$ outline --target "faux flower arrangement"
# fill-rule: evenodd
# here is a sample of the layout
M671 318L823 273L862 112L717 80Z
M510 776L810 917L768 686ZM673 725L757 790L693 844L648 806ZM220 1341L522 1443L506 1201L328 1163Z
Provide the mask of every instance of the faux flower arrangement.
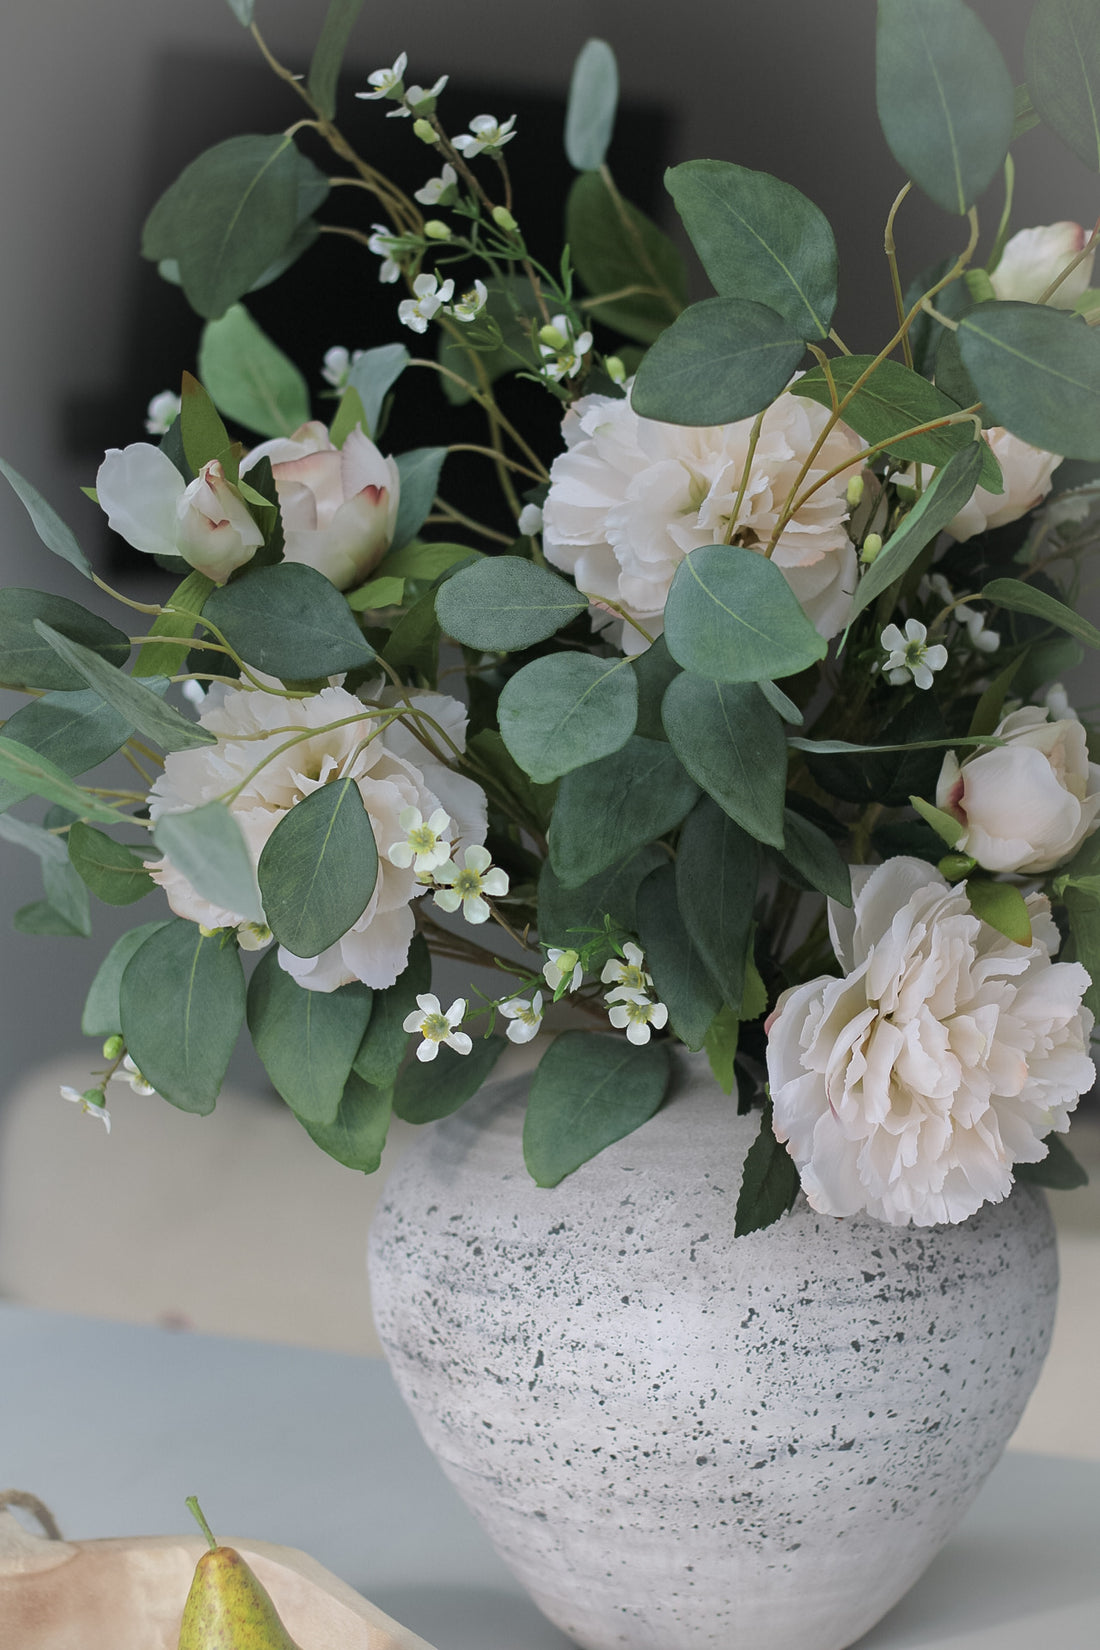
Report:
M148 439L106 453L92 495L117 533L177 577L161 603L140 604L98 579L69 529L26 481L3 466L45 545L122 606L124 627L71 599L23 589L0 592L0 680L29 696L0 734L0 833L41 858L46 894L16 918L24 932L88 933L90 895L124 905L162 889L169 904L114 945L92 983L82 1023L108 1062L89 1087L62 1091L109 1125L107 1083L118 1076L193 1113L212 1110L243 1022L277 1090L324 1151L362 1171L378 1166L391 1113L419 1122L451 1113L483 1083L506 1042L533 1041L559 998L591 1024L546 1040L528 1108L524 1147L532 1177L548 1186L653 1115L667 1093L672 1040L707 1054L718 1082L762 1116L737 1209L740 1232L776 1220L802 1187L816 1210L922 1225L963 1220L1022 1176L1068 1186L1081 1174L1060 1138L1096 1074L1088 1053L1100 968L1100 776L1060 678L1100 636L1076 608L1081 570L1100 529L1100 479L1056 492L1062 459L1100 461L1100 293L1089 286L1097 234L1069 223L1012 231L1012 145L1040 120L1100 170L1100 14L1095 0L1038 0L1027 39L1027 86L1014 89L995 42L962 0L878 0L877 98L886 143L910 179L887 212L884 271L896 294L897 330L870 348L833 330L838 252L824 215L791 185L724 160L674 165L665 182L715 295L691 304L677 247L621 195L605 162L618 89L610 48L591 40L577 59L564 129L574 182L561 263L546 268L531 256L506 160L523 129L487 113L450 135L444 76L428 89L408 83L405 54L360 90L423 147L425 180L411 198L352 149L335 123L336 76L359 4L333 0L306 77L275 63L244 0L228 3L300 105L287 132L229 139L197 158L152 209L142 247L206 321L196 374L150 403ZM358 352L335 344L319 367L316 396L244 302L313 243L327 195L340 183L363 193L362 256L393 297L396 342ZM498 483L512 531L474 521L447 503L447 403L430 378L485 412L485 446L464 445ZM922 272L898 270L892 227L914 185L958 220L958 255ZM562 406L560 444L544 453L500 407L495 386L509 373ZM431 989L430 953L498 970L502 989L443 1004ZM415 395L440 444L390 456L384 438L391 399ZM980 265L978 201L996 181L992 244ZM41 824L6 811L32 797L49 804ZM121 751L131 777L92 771ZM332 176L298 146L325 145Z

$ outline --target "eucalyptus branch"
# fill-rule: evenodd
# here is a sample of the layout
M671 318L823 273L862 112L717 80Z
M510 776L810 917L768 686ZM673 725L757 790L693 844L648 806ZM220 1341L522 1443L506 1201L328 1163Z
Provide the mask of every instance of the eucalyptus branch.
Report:
M606 162L599 167L599 174L610 197L621 225L632 244L639 263L649 277L673 318L679 314L681 307L679 301L663 279L654 262L640 230L629 214L625 203L615 184Z
M468 452L482 455L498 463L503 462L509 469L538 483L545 481L545 472L539 473L527 466L504 456L497 449L471 443L452 443L446 451L453 453L460 452Z
M981 439L980 402L949 415L922 423L891 435L883 441L867 447L853 457L846 459L823 474L797 498L792 515L800 509L818 489L856 464L863 464L909 438L964 422L974 424L977 432L975 439Z
M748 448L736 498L730 516L724 542L732 543L740 513L747 490L752 463L759 440L763 421L767 409L765 408L756 416L750 434Z
M542 480L549 480L549 474L538 455L515 427L500 411L491 395L482 389L476 388L459 374L437 362L426 358L414 357L406 364L410 367L420 367L435 371L461 386L479 406L488 412L495 423L539 472Z
M889 210L884 233L884 250L887 257L899 326L903 326L905 317L904 301L897 261L894 234L894 222L900 206L912 190L912 183L907 181L896 197ZM913 368L913 357L907 329L902 336L903 351L906 367Z
M509 545L513 543L513 536L505 533L479 522L445 501L437 497L433 514L429 515L426 524L459 524L494 542Z
M160 616L167 610L159 604L152 604L142 603L124 595L112 587L93 572L92 581L95 586L121 604L139 612ZM155 638L159 641L165 638Z

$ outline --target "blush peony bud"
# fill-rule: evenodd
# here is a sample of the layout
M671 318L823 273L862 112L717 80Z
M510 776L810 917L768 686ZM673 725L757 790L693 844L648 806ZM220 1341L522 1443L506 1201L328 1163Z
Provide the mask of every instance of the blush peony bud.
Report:
M148 554L180 557L218 583L223 583L233 570L250 560L264 539L237 490L228 482L218 460L210 461L190 484L186 484L170 458L159 447L137 442L124 449L109 449L96 475L97 501L107 514L110 526L135 548Z
M1035 303L1071 260L1082 250L1088 238L1086 230L1074 222L1064 221L1055 224L1022 230L1009 240L998 264L990 277L995 298ZM1072 309L1078 299L1090 286L1095 252L1089 254L1060 284L1049 300L1052 307Z
M227 480L219 461L213 460L204 465L198 476L182 492L177 505L177 552L194 568L219 584L224 583L231 573L251 559L263 542L263 537L238 492Z
M390 546L395 528L400 487L396 461L383 455L358 427L352 430L339 450L334 446L323 423L310 421L288 438L276 438L253 449L242 466L242 474L266 456L271 462L283 524L286 560L308 564L324 574L340 590L351 588L366 578Z
M1029 705L1006 716L994 731L1006 744L981 751L959 763L954 751L946 755L936 790L936 805L964 826L955 850L973 856L984 869L996 872L1043 873L1068 860L1100 821L1100 766L1089 762L1084 728L1076 719L1049 721L1046 709Z

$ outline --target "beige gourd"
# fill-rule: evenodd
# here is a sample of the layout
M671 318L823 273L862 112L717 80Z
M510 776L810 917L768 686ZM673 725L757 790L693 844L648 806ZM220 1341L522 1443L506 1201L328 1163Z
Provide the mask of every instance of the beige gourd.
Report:
M59 1539L52 1518L36 1499L22 1492L0 1492L0 1645L5 1650L177 1650L182 1614L198 1561L209 1548L203 1536L117 1538L70 1542ZM384 1614L307 1555L291 1548L237 1539L232 1542L270 1594L289 1635L304 1650L433 1650L426 1642ZM48 1535L32 1534L7 1508L19 1504L37 1516Z

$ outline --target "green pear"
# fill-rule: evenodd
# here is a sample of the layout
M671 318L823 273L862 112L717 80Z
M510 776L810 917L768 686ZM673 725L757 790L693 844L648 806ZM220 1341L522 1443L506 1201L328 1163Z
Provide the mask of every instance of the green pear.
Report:
M217 1544L193 1496L186 1502L207 1538L211 1548L199 1558L183 1612L178 1650L301 1650L285 1628L266 1589L237 1550Z

